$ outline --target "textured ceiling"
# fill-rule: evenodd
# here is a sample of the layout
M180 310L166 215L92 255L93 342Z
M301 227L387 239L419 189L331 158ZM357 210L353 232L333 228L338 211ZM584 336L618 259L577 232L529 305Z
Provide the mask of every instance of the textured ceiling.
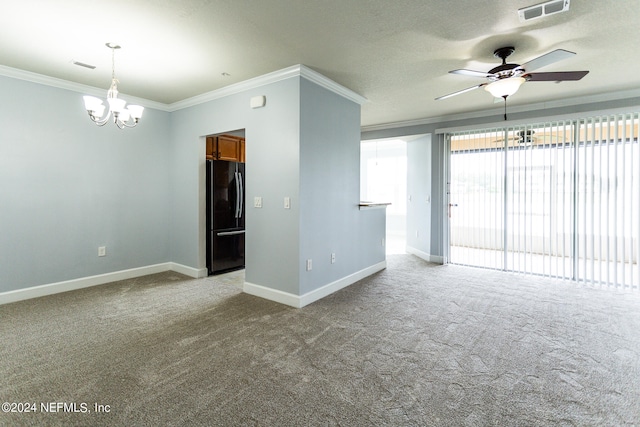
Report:
M297 64L304 64L370 100L362 108L362 125L369 125L425 119L497 108L491 96L482 89L437 102L433 98L484 82L478 78L448 74L448 70L463 68L486 71L500 63L492 54L496 48L511 44L517 49L508 62L522 63L560 47L578 55L536 71L591 70L585 78L577 82L527 82L510 101L512 106L640 89L640 26L640 8L637 0L572 0L570 11L523 23L518 19L517 9L535 4L536 0L496 0L480 3L476 1L390 0L136 0L22 0L4 3L0 17L0 65L28 71L93 86L108 88L111 71L111 52L103 44L114 41L123 47L116 54L116 71L122 93L168 104ZM72 64L72 59L97 66L95 71Z

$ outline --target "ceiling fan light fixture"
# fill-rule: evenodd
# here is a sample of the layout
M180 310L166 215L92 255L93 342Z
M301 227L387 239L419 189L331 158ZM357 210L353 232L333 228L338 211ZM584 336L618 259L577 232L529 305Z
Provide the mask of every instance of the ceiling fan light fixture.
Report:
M522 77L511 77L497 80L485 86L484 89L492 94L495 98L504 98L512 95L516 93L521 85L527 80Z

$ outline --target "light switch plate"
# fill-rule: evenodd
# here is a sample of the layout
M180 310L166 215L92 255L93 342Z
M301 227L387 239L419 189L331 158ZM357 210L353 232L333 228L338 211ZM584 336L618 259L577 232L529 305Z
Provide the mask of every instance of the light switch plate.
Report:
M262 197L257 196L255 197L254 198L254 208L262 208Z

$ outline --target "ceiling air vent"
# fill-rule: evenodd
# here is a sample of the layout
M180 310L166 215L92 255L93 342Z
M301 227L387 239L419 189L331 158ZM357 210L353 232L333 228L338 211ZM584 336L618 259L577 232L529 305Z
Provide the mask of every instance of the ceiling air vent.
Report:
M521 21L526 21L569 10L570 0L553 0L523 8L518 10L518 14Z
M83 67L91 69L95 69L96 67L96 66L82 62L74 60L71 60L72 64Z

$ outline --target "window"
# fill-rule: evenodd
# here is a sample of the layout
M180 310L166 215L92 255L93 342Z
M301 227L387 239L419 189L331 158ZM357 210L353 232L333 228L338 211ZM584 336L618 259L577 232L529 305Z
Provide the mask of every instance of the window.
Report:
M383 141L362 141L361 146L361 200L365 201L386 202L392 203L387 208L387 221L386 225L387 235L387 253L393 253L404 252L406 245L407 182L407 165L406 142L402 140L385 140Z

